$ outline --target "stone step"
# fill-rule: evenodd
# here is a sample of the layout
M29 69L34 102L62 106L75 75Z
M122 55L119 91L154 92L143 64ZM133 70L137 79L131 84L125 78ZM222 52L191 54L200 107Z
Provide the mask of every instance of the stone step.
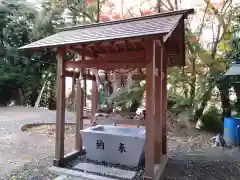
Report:
M110 176L123 178L126 179L132 179L136 174L136 172L134 171L120 169L118 168L108 167L100 165L93 164L89 163L80 163L73 167L77 170L86 171L95 173L99 173Z
M61 176L57 178L66 178L64 179L59 179L62 180L87 180L85 179L90 180L116 180L114 179L101 176L94 175L87 173L77 171L64 168L54 167L54 166L47 169L54 174ZM62 176L65 175L66 177Z
M68 180L66 178L68 177L66 175L62 175L60 176L59 176L53 180Z
M83 180L86 178L82 178L67 176L64 175L60 176L54 179L55 180Z

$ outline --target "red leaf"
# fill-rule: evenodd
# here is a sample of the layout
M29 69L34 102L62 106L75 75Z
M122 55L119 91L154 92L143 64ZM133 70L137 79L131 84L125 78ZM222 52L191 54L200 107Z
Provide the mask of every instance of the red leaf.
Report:
M111 21L111 18L108 16L104 15L100 15L99 19L100 19L101 22L104 22Z
M120 14L115 12L112 16L112 19L117 20L118 20L122 19Z
M140 13L141 11L141 16L150 15L154 13L150 10L141 10Z
M189 38L189 42L192 43L197 43L199 40L199 36L193 36Z
M88 2L86 3L97 3L97 0L84 0Z

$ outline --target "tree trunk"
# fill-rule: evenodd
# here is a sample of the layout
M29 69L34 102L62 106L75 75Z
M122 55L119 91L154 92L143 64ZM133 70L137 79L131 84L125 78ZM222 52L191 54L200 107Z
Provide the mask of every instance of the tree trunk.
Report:
M23 94L21 88L18 88L18 95L16 103L16 105L18 105L22 106L24 103L24 99Z
M190 119L192 119L194 107L194 102L196 90L196 58L195 56L191 58L191 64L192 68L191 72L190 87L190 103L189 101L190 109L190 117L191 115Z
M48 81L49 80L46 80L43 85L41 90L35 103L34 107L37 108L38 108L40 103L43 92Z
M224 82L220 82L222 83L217 87L219 88L221 101L223 112L223 117L231 117L231 105L229 97L229 89L228 85L224 84Z
M197 109L193 118L193 119L196 123L202 115L204 110L207 105L207 104L210 99L212 92L213 86L212 84L209 88L204 94L202 98L202 101L200 107Z
M34 89L31 93L29 101L30 106L33 107L34 107L36 101L38 96L38 88L34 88Z
M56 91L55 93L56 86L55 81L56 83L55 79L53 79L55 80L51 79L50 84L50 91L48 107L49 110L56 110Z

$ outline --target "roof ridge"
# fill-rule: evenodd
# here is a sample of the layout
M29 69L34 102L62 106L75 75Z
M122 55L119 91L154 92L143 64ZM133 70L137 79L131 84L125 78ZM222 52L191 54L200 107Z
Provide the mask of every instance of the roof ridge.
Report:
M184 9L186 10L173 11L161 13L157 13L155 14L149 15L138 17L131 18L120 20L111 21L102 23L96 23L84 25L78 25L70 27L62 28L59 29L60 32L63 31L75 30L80 29L96 27L110 25L118 24L120 23L131 22L139 20L144 20L154 18L164 17L176 15L183 14L185 16L189 16L187 15L192 14L194 13L194 9Z

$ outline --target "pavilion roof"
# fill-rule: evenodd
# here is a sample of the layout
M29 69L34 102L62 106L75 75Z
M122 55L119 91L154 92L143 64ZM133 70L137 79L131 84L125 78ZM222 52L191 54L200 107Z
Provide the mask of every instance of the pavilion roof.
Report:
M195 11L192 9L177 11L164 13L160 13L152 15L134 18L104 23L99 23L88 25L82 26L78 26L62 29L57 33L19 48L20 49L31 49L52 47L73 46L71 45L83 44L100 43L106 41L111 41L125 39L142 37L153 36L153 35L166 36L175 29L181 19L186 17L194 12Z

